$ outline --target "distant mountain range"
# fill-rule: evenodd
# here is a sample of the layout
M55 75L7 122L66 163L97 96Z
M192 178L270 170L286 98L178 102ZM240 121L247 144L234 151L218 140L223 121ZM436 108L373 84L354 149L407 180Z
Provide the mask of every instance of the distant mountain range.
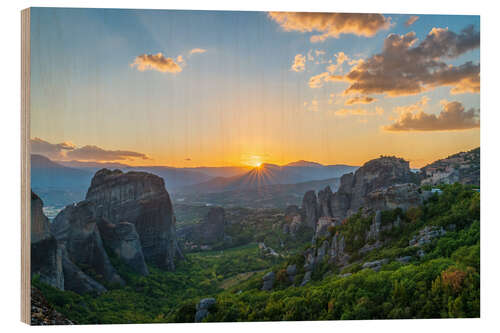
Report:
M95 172L103 168L114 169L119 169L125 172L132 170L150 172L163 178L169 193L217 193L221 192L259 189L266 186L280 184L284 185L301 183L311 181L327 180L339 177L343 174L356 170L358 167L343 165L322 165L318 163L305 161L298 161L282 166L271 164L264 164L257 168L245 166L211 167L179 168L164 166L145 166L135 167L120 163L108 163L73 161L53 161L44 156L33 154L31 160L32 188L36 190L45 202L45 207L58 206L64 206L70 203L83 200L91 179Z
M184 187L174 191L180 193L211 193L260 188L271 185L282 184L280 185L292 184L336 178L342 176L343 174L355 171L358 167L343 165L330 165L326 166L312 162L301 161L282 166L271 164L263 164L241 175L230 177L217 177L205 182Z
M275 184L258 187L208 193L200 192L180 193L175 191L172 195L174 206L211 206L258 208L285 208L290 205L300 205L305 192L310 190L319 191L329 185L333 192L337 190L340 184L340 178L329 178L331 179L317 180L292 184ZM180 215L179 220L184 223Z

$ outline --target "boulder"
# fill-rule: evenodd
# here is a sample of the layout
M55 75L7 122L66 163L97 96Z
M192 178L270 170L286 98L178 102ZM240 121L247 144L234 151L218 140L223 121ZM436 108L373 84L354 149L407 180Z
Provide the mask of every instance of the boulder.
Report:
M206 298L204 299L203 299L197 304L196 309L197 310L195 314L195 322L200 322L208 316L210 312L208 311L211 309L215 306L216 302L215 298Z
M372 269L375 271L379 271L383 265L387 264L389 261L389 260L385 258L383 259L377 260L369 262L364 263L362 266L363 269L368 268Z
M262 279L263 281L263 285L262 290L267 291L271 290L273 288L275 280L275 273L271 271L264 275Z
M304 275L303 279L300 285L301 286L303 286L307 284L311 279L312 272L311 271L307 271Z
M294 265L291 265L287 266L286 272L289 280L292 284L293 283L295 282L295 278L297 274L297 267L294 263Z
M411 256L404 256L402 257L396 258L396 262L397 261L401 263L405 264L410 262L412 258Z
M215 298L204 298L198 303L196 308L197 310L206 309L208 310L213 307L216 303L216 302Z
M429 243L434 239L442 236L446 234L446 230L444 228L435 226L427 226L419 231L418 234L413 237L409 242L409 246L421 247L422 246Z

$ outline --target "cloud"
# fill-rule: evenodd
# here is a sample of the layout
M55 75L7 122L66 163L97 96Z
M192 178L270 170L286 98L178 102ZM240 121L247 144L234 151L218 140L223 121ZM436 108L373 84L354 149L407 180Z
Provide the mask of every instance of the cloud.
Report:
M410 16L406 22L405 21L405 26L409 27L410 26L414 24L419 18L419 16Z
M195 54L199 54L204 53L208 50L200 48L193 48L193 49L189 51L189 55Z
M471 108L466 111L460 102L455 101L453 102L447 102L442 105L442 110L438 115L425 113L426 112L421 111L415 114L409 112L402 114L398 120L390 125L383 127L384 130L396 132L409 131L440 131L463 130L479 128L480 124L479 115L479 109Z
M404 106L398 106L394 108L394 112L401 114L410 113L414 113L418 111L423 111L423 109L428 103L430 99L426 96L423 96L420 100L413 104L408 105Z
M32 154L40 154L54 160L68 160L72 159L90 161L104 161L127 160L141 159L145 160L150 159L147 155L133 151L119 150L106 150L96 146L89 145L79 148L71 142L66 142L53 144L36 137L30 140Z
M341 72L342 72L342 64L343 66L344 62L349 61L350 58L343 52L337 52L339 53L335 54L336 59L336 63L334 64L332 64L327 67L327 71L333 74L338 70Z
M297 54L294 59L294 63L292 64L291 69L292 70L296 72L300 72L305 70L305 66L306 58L305 56L301 54Z
M321 34L311 36L310 42L321 42L329 38L337 38L342 34L352 34L360 36L370 37L374 35L379 31L391 27L390 18L387 18L380 14L361 14L339 13L321 13L299 12L269 12L268 16L282 27L285 31L312 32L317 32Z
M451 94L470 93L480 93L480 65L470 61L458 66L449 65L444 62L445 59L453 59L471 50L478 48L480 44L480 34L470 25L458 34L447 29L433 28L426 38L417 45L417 38L414 32L410 32L404 35L391 34L385 39L382 52L356 64L346 75L332 75L321 77L325 81L344 81L350 84L343 94L386 94L390 97L417 94L436 87L444 86L451 87Z
M72 159L90 161L107 161L126 160L130 160L139 159L146 160L150 159L146 154L140 153L132 151L120 150L106 150L94 145L87 145L80 148L77 148L66 153L66 157Z
M319 104L317 100L313 99L310 103L306 102L304 102L304 106L305 106L307 111L313 112L317 112Z
M372 97L366 96L357 96L347 100L345 103L345 105L364 104L369 104L374 102L378 100L377 99Z
M372 116L381 115L385 112L384 111L381 107L376 107L374 111L370 111L365 109L357 108L359 109L347 109L343 108L335 111L334 114L336 116L346 117L347 116Z
M167 73L177 73L182 71L181 66L173 59L169 57L165 57L161 52L156 54L144 54L136 57L130 67L136 67L139 71L154 70L161 72Z
M64 156L67 151L72 150L76 148L76 146L70 142L65 142L54 144L50 143L39 138L35 137L36 138L30 139L30 149L32 154L40 154L45 156L51 159L60 159Z
M313 76L309 79L309 87L314 88L318 88L323 86L323 83L325 79L326 78L330 75L329 74L328 72L323 72L323 73Z

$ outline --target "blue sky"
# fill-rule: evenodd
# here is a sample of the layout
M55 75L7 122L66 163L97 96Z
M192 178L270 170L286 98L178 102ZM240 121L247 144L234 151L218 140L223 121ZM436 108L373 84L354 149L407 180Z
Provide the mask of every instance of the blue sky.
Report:
M287 31L265 12L236 12L34 8L31 13L32 63L32 115L31 136L52 144L69 142L76 147L95 146L105 150L121 150L141 152L148 156L147 160L126 160L133 164L159 164L181 166L247 164L249 159L282 164L298 159L309 159L324 163L344 163L357 164L382 154L396 154L407 158L416 166L453 152L479 146L479 127L457 128L390 133L381 129L398 119L393 109L410 105L428 97L423 113L439 115L442 110L443 100L459 102L465 110L479 109L479 93L450 94L451 85L430 87L420 94L389 97L385 94L370 94L378 101L362 106L362 113L345 117L334 116L338 110L345 109L346 96L341 94L350 84L344 81L325 82L321 88L311 88L308 83L311 77L325 72L330 60L334 63L340 51L351 60L367 59L383 51L384 40L391 34L403 35L413 31L420 42L435 28L445 28L457 34L471 24L479 31L479 16L418 15L418 20L410 26L404 25L410 15L384 14L384 18L390 18L390 28L377 31L373 36L346 33L315 44L309 39L318 32ZM172 58L181 68L180 72L172 73L155 70L139 70L131 65L138 56L161 53L166 58ZM479 64L479 46L443 61L450 65L459 66L469 61ZM306 60L304 71L296 72L290 69L297 54L307 57L308 52L315 60ZM346 61L338 74L347 74L350 69ZM206 52L189 54L196 47ZM377 116L362 116L382 109Z

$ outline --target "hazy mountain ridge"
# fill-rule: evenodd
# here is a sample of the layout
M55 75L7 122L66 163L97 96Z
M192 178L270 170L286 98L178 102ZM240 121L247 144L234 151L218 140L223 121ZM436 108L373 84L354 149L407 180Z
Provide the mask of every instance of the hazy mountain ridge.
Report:
M226 177L218 177L202 183L184 187L176 191L179 193L212 193L261 188L270 185L282 185L293 184L337 178L348 172L354 171L359 167L342 165L333 165L325 166L315 163L311 166L310 162L306 162L309 166L303 166L305 161L300 161L290 167L290 165L280 166L272 164L263 164L240 176Z

